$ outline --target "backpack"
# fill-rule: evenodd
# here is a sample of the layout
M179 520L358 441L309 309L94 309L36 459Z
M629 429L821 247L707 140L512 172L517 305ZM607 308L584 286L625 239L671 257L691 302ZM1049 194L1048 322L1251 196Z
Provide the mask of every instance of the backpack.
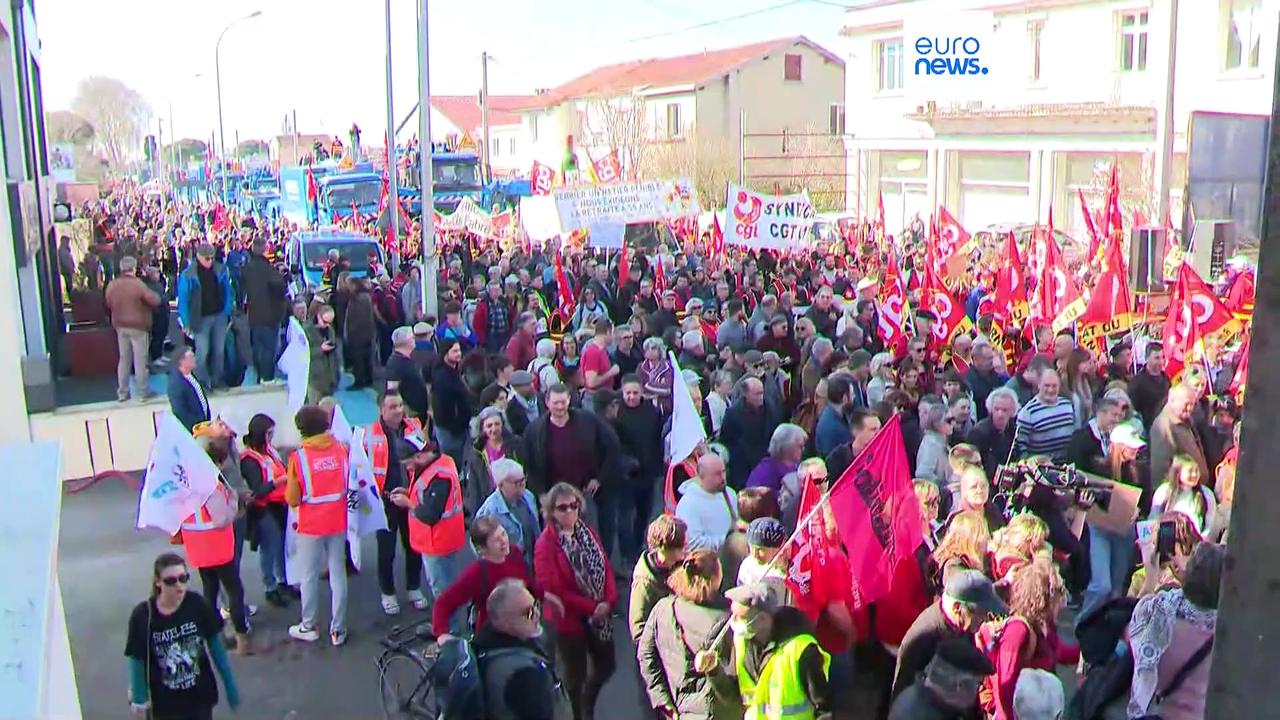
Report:
M483 669L486 661L513 654L527 652L524 648L501 648L477 654L469 640L458 638L442 646L433 671L434 694L437 699L438 714L435 720L485 720L490 717L486 707L487 689L483 674Z

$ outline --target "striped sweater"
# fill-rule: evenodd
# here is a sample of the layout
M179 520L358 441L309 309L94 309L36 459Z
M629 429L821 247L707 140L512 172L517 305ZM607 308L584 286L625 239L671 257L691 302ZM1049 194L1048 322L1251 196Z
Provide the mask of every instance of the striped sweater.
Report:
M1047 456L1056 461L1064 460L1076 423L1076 414L1072 401L1059 397L1053 404L1045 403L1037 395L1020 409L1016 417L1017 425L1014 442L1014 456L1019 458L1035 455Z

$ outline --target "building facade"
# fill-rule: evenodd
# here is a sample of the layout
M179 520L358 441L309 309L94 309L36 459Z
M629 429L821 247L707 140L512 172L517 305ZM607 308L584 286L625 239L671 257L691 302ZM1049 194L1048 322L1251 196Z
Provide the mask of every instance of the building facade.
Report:
M1172 216L1178 225L1188 173L1188 139L1192 113L1208 112L1270 115L1280 1L1267 0L872 0L849 10L841 33L849 42L847 146L850 166L849 205L864 213L874 213L880 195L891 232L918 213L925 220L938 204L946 205L971 231L995 224L1045 222L1052 206L1056 226L1077 235L1084 227L1076 190L1095 194L1112 164L1117 164L1127 202L1156 224L1160 179L1167 162ZM963 9L993 10L1004 81L987 96L962 103L937 102L904 93L904 78L910 74L903 43L904 21L914 13ZM1166 119L1172 116L1172 155L1165 155Z
M526 176L532 164L531 147L521 115L512 109L530 104L534 99L529 96L504 96L490 95L489 146L484 148L482 109L476 96L431 96L431 132L433 142L460 141L463 135L469 135L475 143L477 152L486 157L494 176L503 177Z
M819 183L831 184L830 203L842 202L845 160L840 138L843 131L845 79L844 60L804 37L789 38L675 57L633 61L598 68L552 89L539 91L534 102L521 111L525 133L531 144L530 159L559 168L571 137L580 162L602 157L617 149L626 177L692 176L705 203L723 204L724 182L744 176L747 185L784 189L807 187L816 193Z

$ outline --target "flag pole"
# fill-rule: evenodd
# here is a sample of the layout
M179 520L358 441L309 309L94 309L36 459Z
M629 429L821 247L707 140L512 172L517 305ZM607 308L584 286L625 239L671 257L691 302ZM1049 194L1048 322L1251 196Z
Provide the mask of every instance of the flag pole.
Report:
M831 484L812 509L802 518L798 521L796 527L786 541L781 545L778 553L764 566L766 573L772 569L782 555L781 549L785 549L793 543L799 535L800 529L804 527L813 519L815 515L825 507L832 494L848 474L848 468L854 467L876 440L890 426L886 424L879 429L876 434L851 462L845 472ZM708 647L717 647L723 639L725 633L729 628L729 624L725 623Z

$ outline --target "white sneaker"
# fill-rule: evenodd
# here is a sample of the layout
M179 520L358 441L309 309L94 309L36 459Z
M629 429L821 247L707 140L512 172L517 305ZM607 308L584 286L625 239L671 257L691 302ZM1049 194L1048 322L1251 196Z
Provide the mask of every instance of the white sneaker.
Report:
M335 647L339 647L345 644L347 640L347 632L344 630L331 630L330 635L331 645Z
M394 595L387 595L385 594L381 596L381 605L386 615L391 616L398 615L401 610L397 597Z
M300 623L289 627L288 632L290 637L296 640L307 642L314 642L318 640L319 636L318 631L314 628L308 627Z
M420 590L412 590L407 592L407 597L412 603L416 610L426 610L429 605L429 601Z

